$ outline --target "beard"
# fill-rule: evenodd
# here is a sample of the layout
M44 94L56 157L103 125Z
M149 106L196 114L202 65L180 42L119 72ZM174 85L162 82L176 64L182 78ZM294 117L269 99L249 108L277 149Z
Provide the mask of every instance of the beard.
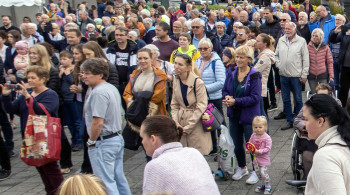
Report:
M303 21L299 20L299 25L306 25L307 23L307 21Z

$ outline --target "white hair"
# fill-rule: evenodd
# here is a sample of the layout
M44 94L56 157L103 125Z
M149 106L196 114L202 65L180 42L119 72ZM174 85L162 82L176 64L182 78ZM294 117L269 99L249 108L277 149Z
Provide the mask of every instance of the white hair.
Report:
M291 20L291 18L289 14L287 13L283 13L282 12L281 17L284 16L286 16L288 20Z
M184 26L186 26L190 31L192 28L191 26L192 22L193 21L185 21Z
M144 48L150 49L152 53L157 55L157 58L160 54L158 47L153 44L146 44L148 45L144 46Z
M74 29L79 29L77 24L73 22L69 23L68 23L63 26L66 27L72 27Z
M296 25L294 22L288 22L284 25L289 25L293 26L293 27L295 30L297 26Z
M306 12L299 12L299 17L300 15L304 15L304 18L305 16L307 20L308 18L308 16Z
M239 27L244 25L240 22L236 22L232 25L234 26L238 26Z
M105 19L110 20L110 17L106 16L104 16L103 15L102 20Z
M22 23L20 26L20 30L23 31L21 30L26 30L28 27L29 26L28 23Z
M131 32L130 30L128 34L134 36L134 37L138 37L137 32L133 30Z
M146 19L143 19L143 23L146 24L152 25L153 23L152 19L148 18L144 18Z
M252 10L252 6L251 5L247 5L249 6L246 6L247 11L248 10Z
M150 17L150 15L151 15L149 10L145 9L141 10L141 15L147 15L145 16Z
M319 28L315 28L312 32L311 36L312 35L315 34L319 37L321 41L324 39L324 34L323 30Z
M88 27L93 27L95 30L95 26L91 23L89 23L86 25L86 29L90 28Z
M336 14L335 17L340 17L340 19L344 22L346 22L346 20L344 16L340 14Z
M257 17L260 16L260 13L256 12L254 12L252 18L252 20L257 20Z
M200 24L200 26L204 27L205 25L205 24L204 20L203 20L199 18L194 18L196 19L193 19L191 24L197 22L201 23Z
M37 25L34 23L28 23L28 25L36 30L37 30ZM55 24L54 22L53 24Z
M125 19L123 16L118 16L118 18L117 16L118 20L123 21L124 23Z
M216 26L220 26L224 27L225 30L226 28L226 26L224 22L220 21L216 23Z

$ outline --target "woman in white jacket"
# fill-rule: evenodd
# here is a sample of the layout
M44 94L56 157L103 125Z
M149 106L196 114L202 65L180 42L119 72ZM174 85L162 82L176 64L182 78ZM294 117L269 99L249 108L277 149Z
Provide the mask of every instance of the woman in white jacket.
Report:
M316 139L315 143L319 146L313 158L313 164L308 176L305 194L328 194L345 195L350 193L350 170L348 167L350 160L350 120L349 116L346 112L331 96L324 94L316 94L306 101L303 110L303 115L305 118L305 125L310 139Z

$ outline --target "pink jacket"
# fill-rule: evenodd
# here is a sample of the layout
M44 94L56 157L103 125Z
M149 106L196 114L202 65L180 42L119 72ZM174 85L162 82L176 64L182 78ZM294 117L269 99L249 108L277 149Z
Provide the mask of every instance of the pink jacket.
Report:
M220 193L209 166L202 154L197 149L185 147L185 149L180 142L172 142L163 145L154 151L151 161L147 163L144 170L143 185L143 194L158 194L166 192L178 195L219 195Z
M260 137L257 137L255 133L253 133L249 141L250 142L254 144L257 150L259 150L260 153L255 155L259 166L268 166L271 164L270 161L270 151L272 146L272 142L271 138L267 133L264 135Z
M14 65L17 71L26 71L27 68L29 64L29 59L28 55L22 55L18 54L15 58L14 61Z
M311 40L308 45L310 63L308 79L312 79L319 78L323 79L327 78L334 78L333 67L333 58L329 47L326 43L322 42L318 51L312 42ZM328 69L328 77L327 74L327 70ZM327 69L326 70L326 63L327 65Z

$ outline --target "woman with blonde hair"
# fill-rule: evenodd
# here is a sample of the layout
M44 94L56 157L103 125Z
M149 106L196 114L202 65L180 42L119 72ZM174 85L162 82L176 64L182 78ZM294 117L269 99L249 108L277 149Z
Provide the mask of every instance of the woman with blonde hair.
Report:
M70 177L65 180L62 184L59 189L59 193L56 195L108 195L107 190L105 185L101 179L93 175L87 174L78 174Z
M196 65L193 64L191 57L186 54L178 53L175 59L175 73L176 77L173 83L173 97L171 103L171 113L172 117L177 124L183 128L183 135L180 141L184 147L192 147L197 149L204 155L208 155L212 148L211 134L208 132L204 132L201 122L201 117L207 106L207 97L205 85L199 76Z
M271 70L271 66L275 63L275 59L274 48L275 41L273 37L264 33L262 33L257 36L255 47L259 50L258 59L257 63L253 66L257 71L261 73L262 77L261 79L262 87L262 92L261 94L262 98L261 105L262 111L264 111L266 117L268 106L269 108L269 103L267 93L267 81L270 73L271 74L272 74Z
M236 62L237 66L233 72L228 74L227 75L223 89L223 104L227 106L227 115L229 118L229 127L231 136L235 146L235 154L238 164L238 168L236 172L232 177L233 180L239 180L244 176L250 174L246 166L246 161L244 141L248 142L252 133L252 122L255 116L261 115L260 109L261 87L261 74L250 65L254 59L254 52L251 47L244 45L239 47L235 50L236 54ZM246 182L250 184L258 183L259 179L254 171L252 175Z

